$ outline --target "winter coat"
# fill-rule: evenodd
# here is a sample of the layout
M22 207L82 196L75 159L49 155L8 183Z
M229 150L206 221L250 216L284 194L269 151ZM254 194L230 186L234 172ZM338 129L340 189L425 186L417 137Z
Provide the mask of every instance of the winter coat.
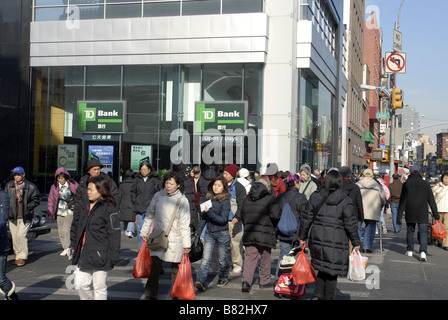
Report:
M200 202L201 203L205 201L208 190L208 186L210 182L205 179L201 176L200 177L196 183L195 184L194 177L190 177L189 179L191 182L193 186L194 190L194 202L196 207L200 206Z
M290 187L287 191L279 195L277 202L281 210L282 210L285 204L288 202L296 218L298 226L299 226L297 232L293 235L289 237L285 236L281 232L277 230L277 238L282 241L288 242L292 242L298 240L298 233L300 226L301 214L304 210L307 202L306 196L304 194L300 193L298 189L294 187Z
M141 231L141 236L144 237L148 236L152 224L154 223L154 232L166 231L176 205L178 199L181 199L178 210L175 214L175 218L168 236L168 248L160 250L150 250L151 256L156 256L163 261L169 262L180 263L183 255L183 248L191 248L190 223L190 206L186 197L179 190L169 195L164 188L154 196L147 211Z
M119 213L121 221L131 222L135 222L135 211L134 206L131 199L131 190L134 183L136 179L130 178L126 178L120 183L119 188L121 198L119 210Z
M49 192L48 199L48 205L47 203L48 210L48 214L54 217L56 215L58 207L60 186L58 182L56 181L51 187ZM78 186L78 183L74 181L68 180L67 181L67 182L72 193L74 195L76 194ZM70 175L66 169L61 167L57 169L55 173L55 177L62 172L70 176Z
M9 196L6 192L0 189L0 253L7 252L10 250L10 243L8 237L8 221L10 201Z
M379 221L380 219L381 212L386 203L386 195L382 186L371 177L363 177L357 184L359 187L361 192L363 205L364 217L365 220L370 220Z
M75 196L75 207L80 201L83 197L87 197L87 192L88 182L90 178L90 174L86 174L80 179L78 187ZM110 191L116 203L116 206L119 207L120 203L120 193L118 188L114 180L108 175L102 172L101 171L100 175L107 178L108 179L110 183L111 189Z
M316 183L312 180L311 175L308 179L300 184L299 192L305 194L305 195L308 201L310 197L313 192L317 190L318 187Z
M432 190L428 182L422 179L419 173L412 173L403 185L399 206L397 218L400 222L404 211L405 213L405 218L407 223L421 223L425 224L428 223L428 212L429 214L428 205L429 205L436 221L440 218L438 212L437 207Z
M212 203L212 207L206 212L201 212L201 217L196 234L200 235L206 225L208 232L214 232L227 231L229 230L228 221L228 216L230 209L230 193L226 193L215 196L212 194L208 194L207 198L211 199Z
M213 169L206 169L201 175L209 184L211 181L219 176L217 171Z
M353 206L352 201L346 190L339 189L330 194L318 212L314 212L325 195L325 189L321 188L320 190L312 194L306 206L299 233L299 240L305 240L309 237L309 244L311 259L311 263L314 269L335 276L346 276L348 270L349 254L349 238L355 247L361 245L357 230L357 217L353 213Z
M98 200L94 206L90 211L90 202L87 197L83 197L75 208L74 219L71 226L70 235L71 243L70 248L74 250L72 264L86 270L101 270L105 271L113 269L114 265L119 261L120 242L121 232L120 221L117 208L107 203L103 199ZM82 240L85 239L84 246Z
M276 246L276 226L280 218L281 211L274 197L267 189L265 185L257 181L252 187L247 197L243 202L240 213L236 215L237 219L243 222L244 230L242 240L244 246L253 246L257 245L262 247L275 248Z
M344 179L343 177L343 184L342 188L347 191L352 201L354 213L357 218L357 221L364 221L364 211L362 197L360 189L358 185L354 183L351 179Z
M139 214L145 213L150 204L152 199L156 193L160 190L160 180L157 174L151 172L146 181L144 179L142 175L138 174L131 189L131 200L134 206L135 212Z
M437 207L439 213L447 213L448 211L448 186L444 185L441 181L432 188Z
M388 200L389 203L392 203L399 204L402 190L403 184L400 180L395 180L388 186L390 194L390 198Z
M34 215L34 210L40 203L41 195L36 185L27 180L24 180L23 197L23 203L22 201L23 209L23 219L24 223L31 223L33 219ZM9 220L15 224L16 224L18 211L18 203L16 197L15 181L13 180L8 182L5 186L5 190L8 194L10 198L9 215Z
M189 203L190 211L190 228L192 232L195 232L199 222L199 214L195 204L195 191L193 183L192 183L188 177L182 174L181 176L182 176L184 182L185 188L184 194L187 199Z

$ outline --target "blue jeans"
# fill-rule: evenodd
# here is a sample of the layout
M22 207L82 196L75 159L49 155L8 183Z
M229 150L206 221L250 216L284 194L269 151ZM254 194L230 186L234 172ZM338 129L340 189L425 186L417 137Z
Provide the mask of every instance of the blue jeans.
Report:
M406 250L409 251L413 251L414 249L414 237L416 226L417 224L419 236L420 248L419 253L423 252L427 253L427 224L425 223L407 223L407 245Z
M392 216L392 220L393 224L394 232L398 232L401 231L401 225L396 224L396 220L398 213L399 204L397 203L390 203L391 212Z
M7 251L3 252L0 252L0 288L5 294L5 295L9 293L9 292L12 288L12 284L10 280L6 277L6 265L7 261L8 253Z
M138 250L140 249L143 242L143 240L140 235L141 229L143 225L144 219L144 218L146 215L146 213L142 213L144 214L136 214L137 222L137 226L136 226L137 231L138 245Z
M364 220L365 225L365 229L363 242L362 247L364 249L372 250L373 244L377 223L377 221L373 220Z
M229 247L230 242L230 238L229 231L209 232L207 230L204 235L204 246L203 255L200 267L197 273L197 277L196 281L200 282L204 284L207 278L209 268L212 260L212 256L215 245L215 243L217 244L219 263L220 266L218 274L219 280L225 281L229 279L228 278L230 267L227 256L227 250Z

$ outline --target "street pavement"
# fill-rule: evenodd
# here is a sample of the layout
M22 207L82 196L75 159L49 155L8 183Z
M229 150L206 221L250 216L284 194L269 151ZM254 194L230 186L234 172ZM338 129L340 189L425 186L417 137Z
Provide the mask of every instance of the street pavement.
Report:
M368 262L367 277L365 281L354 282L340 277L337 284L336 300L448 300L448 263L447 265L448 252L436 246L429 246L427 263L419 261L418 243L416 243L413 257L405 257L405 228L398 234L391 232L392 224L390 215L385 216L389 232L381 237L375 237L373 254L364 254L369 258ZM15 256L9 255L7 266L7 276L16 283L18 294L21 300L79 300L77 293L73 287L73 268L67 259L59 255L62 250L59 242L56 223L48 222L52 229L50 233L41 236L29 243L30 255L25 267L17 267L12 264ZM108 283L108 300L142 300L146 279L133 279L132 271L137 255L137 238L122 237L120 260L113 270L109 272ZM280 300L274 294L274 289L259 289L257 280L258 274L257 268L252 289L249 293L241 292L241 275L231 275L229 283L223 288L215 287L218 280L216 272L209 275L206 292L196 292L196 300L205 301L245 301L250 302ZM164 274L160 277L159 300L169 300L169 290L171 281L170 264L163 263ZM274 274L279 252L278 246L272 253L271 274ZM314 290L314 284L309 284L306 293L300 300L309 300ZM192 266L194 278L201 262L194 262ZM46 205L44 201L38 209L46 212Z

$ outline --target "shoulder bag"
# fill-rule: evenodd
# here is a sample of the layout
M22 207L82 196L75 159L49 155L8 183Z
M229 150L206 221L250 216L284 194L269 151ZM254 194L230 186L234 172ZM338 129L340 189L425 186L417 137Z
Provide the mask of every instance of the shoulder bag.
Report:
M176 213L177 212L182 198L179 198L177 201L174 211L173 211L171 219L167 228L165 231L154 231L148 236L147 245L148 249L153 250L160 250L167 249L168 247L168 236L174 220Z

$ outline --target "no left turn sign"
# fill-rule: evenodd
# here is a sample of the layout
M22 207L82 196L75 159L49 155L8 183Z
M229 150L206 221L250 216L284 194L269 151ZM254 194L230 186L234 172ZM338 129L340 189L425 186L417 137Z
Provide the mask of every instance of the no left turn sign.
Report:
M390 53L386 53L386 72L389 73L398 73L402 74L406 73L406 53L394 53L388 52Z

